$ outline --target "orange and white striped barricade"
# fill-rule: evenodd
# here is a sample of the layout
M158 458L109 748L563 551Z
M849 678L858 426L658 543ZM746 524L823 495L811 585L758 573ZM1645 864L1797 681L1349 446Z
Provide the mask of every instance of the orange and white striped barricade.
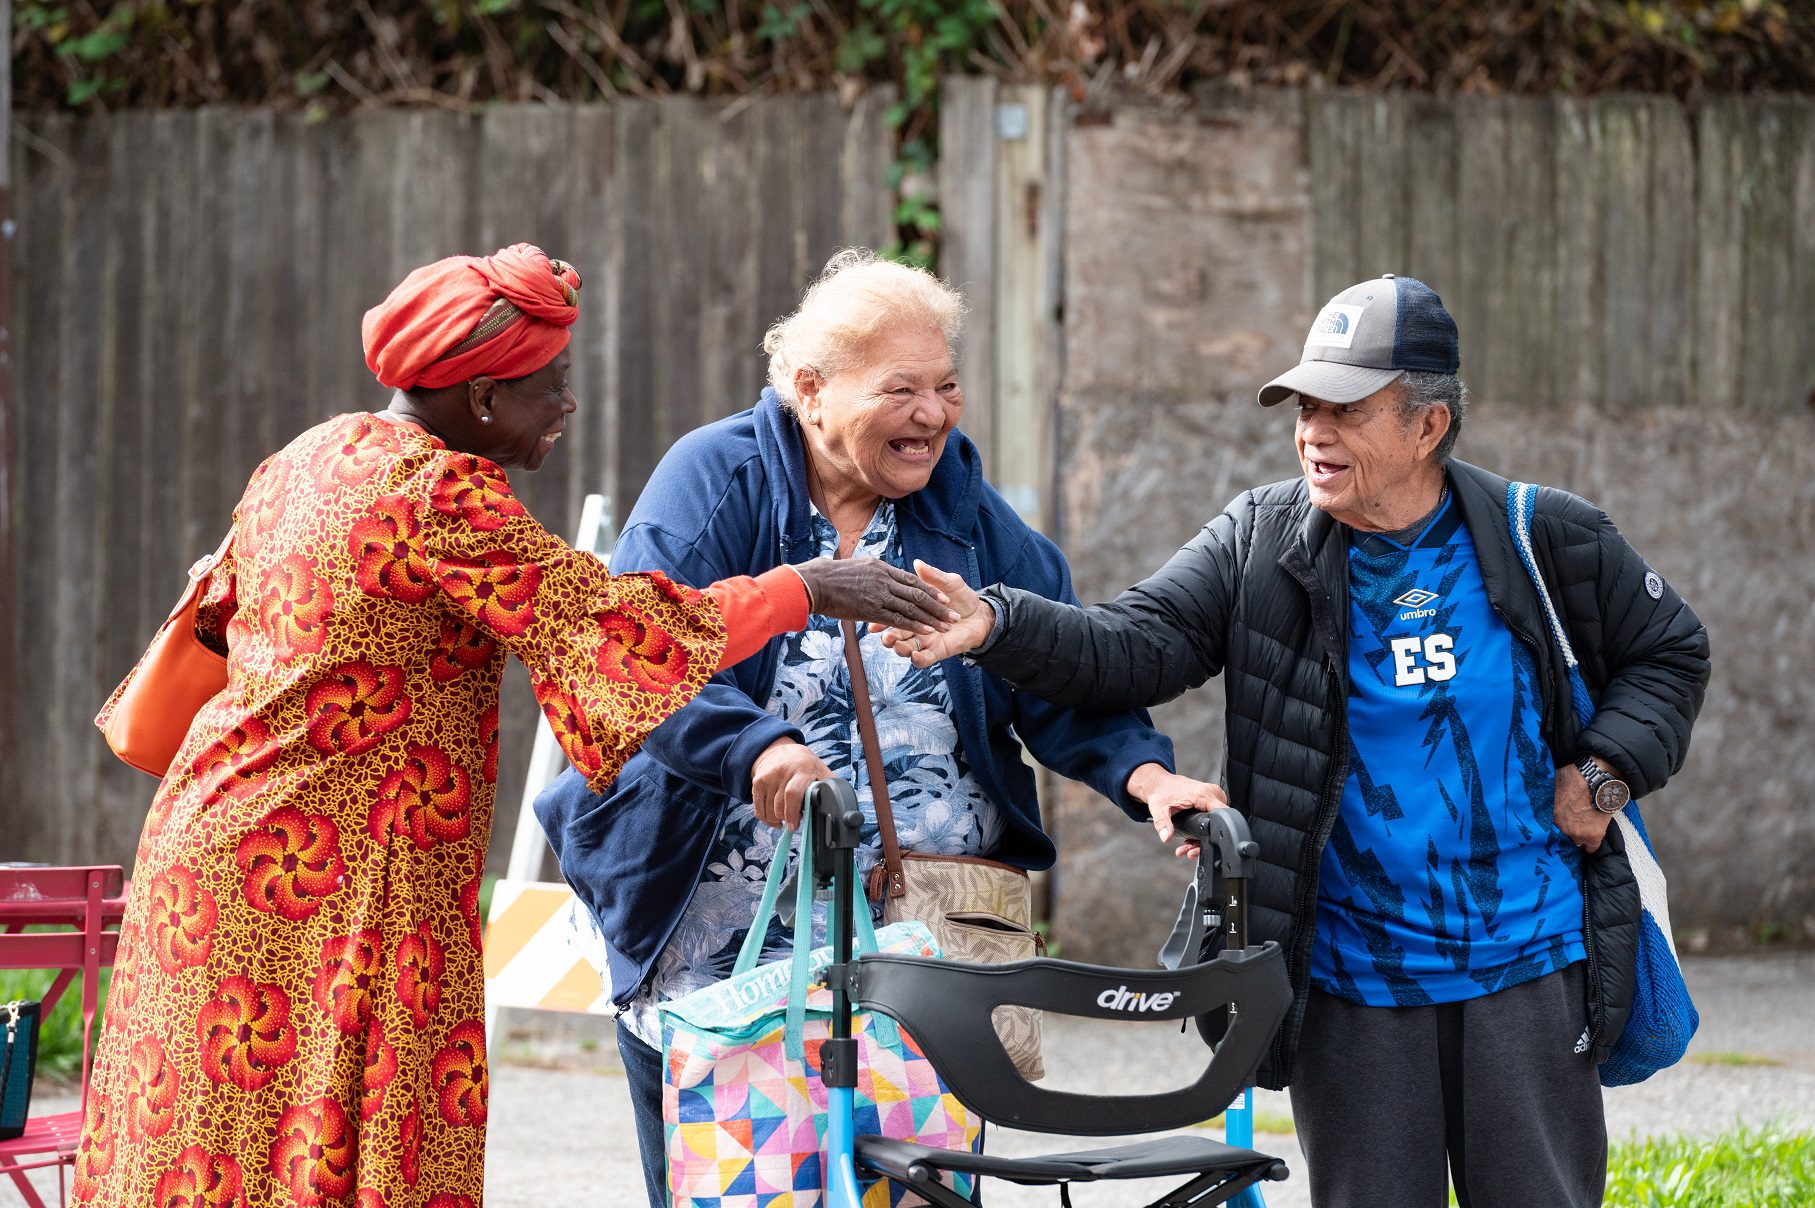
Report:
M588 951L588 938L598 944L596 930L576 895L566 884L501 880L494 885L484 943L486 1022L489 1039L500 1006L612 1016L615 1012L598 963L603 954Z

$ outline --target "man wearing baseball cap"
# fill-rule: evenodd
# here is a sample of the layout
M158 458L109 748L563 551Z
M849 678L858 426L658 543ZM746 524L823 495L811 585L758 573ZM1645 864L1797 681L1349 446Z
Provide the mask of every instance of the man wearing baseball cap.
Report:
M1541 489L1532 515L1532 546L1599 710L1584 728L1571 705L1566 666L1513 536L1507 479L1451 458L1466 410L1456 325L1429 285L1390 274L1343 289L1317 313L1298 364L1260 388L1261 406L1292 402L1300 477L1244 492L1156 573L1109 603L1080 609L999 585L972 595L957 576L922 568L964 617L946 633L893 646L922 665L962 653L1015 686L1063 704L1112 709L1160 704L1226 671L1226 789L1144 766L1128 782L1164 842L1176 810L1234 805L1248 816L1264 865L1253 883L1252 934L1281 944L1296 997L1257 1076L1262 1085L1289 1088L1317 1208L1444 1205L1449 1184L1473 1208L1599 1205L1605 1176L1606 1137L1597 1067L1623 1027L1632 996L1634 927L1609 925L1599 893L1589 920L1583 878L1602 883L1601 839L1623 801L1659 789L1681 766L1709 672L1707 634L1692 611L1593 505L1562 490Z

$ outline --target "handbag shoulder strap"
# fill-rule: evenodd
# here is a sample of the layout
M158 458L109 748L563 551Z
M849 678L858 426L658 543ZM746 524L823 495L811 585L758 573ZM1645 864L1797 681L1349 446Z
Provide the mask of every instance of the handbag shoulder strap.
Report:
M210 576L226 555L234 540L237 530L237 523L231 525L216 550L193 563L186 573L188 583L170 614L170 622L174 622L190 608L191 604L198 601L209 586Z
M902 858L892 812L871 699L855 623L848 619L841 622L849 674L863 751L869 776L884 860L876 869L887 880L880 884L873 878L869 888L869 897L879 899L886 884L887 897L904 897L906 889Z
M1578 665L1573 649L1536 562L1532 538L1533 515L1538 488L1535 484L1513 482L1508 485L1507 504L1509 526L1518 554L1537 592L1553 636L1568 666L1573 669Z
M210 574L226 555L237 533L237 521L231 524L227 532L214 552L193 564L188 573L192 580L198 580Z
M1577 657L1536 562L1532 536L1534 514L1538 490L1535 484L1510 482L1507 493L1507 508L1509 527L1516 549L1540 600L1552 636L1564 658L1579 726L1586 726L1596 710L1579 669Z

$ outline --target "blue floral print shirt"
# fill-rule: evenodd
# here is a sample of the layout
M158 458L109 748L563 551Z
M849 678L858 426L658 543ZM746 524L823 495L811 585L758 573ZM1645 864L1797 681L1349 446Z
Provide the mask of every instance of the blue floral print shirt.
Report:
M859 626L860 642L898 839L904 851L954 855L983 855L995 849L1004 828L999 810L973 778L959 742L942 665L921 669L888 650L876 635ZM655 1005L729 977L753 917L782 833L757 821L752 803L739 802L719 830L701 882L642 990L619 1021L641 1040L658 1049L662 1038ZM808 746L836 775L852 781L866 818L856 864L861 878L880 860L880 841L839 621L814 615L809 628L789 637L766 711L804 731ZM854 557L877 557L906 569L891 501L883 500L854 551ZM833 556L839 543L836 528L815 509L812 519L820 556ZM761 958L766 962L788 955L792 936L772 921Z

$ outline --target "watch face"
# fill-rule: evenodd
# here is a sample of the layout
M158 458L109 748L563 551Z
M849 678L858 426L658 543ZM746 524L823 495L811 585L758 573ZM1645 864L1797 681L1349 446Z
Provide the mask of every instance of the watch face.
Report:
M1595 794L1594 802L1597 808L1606 813L1618 812L1630 799L1629 787L1622 781L1617 779L1610 779L1601 785Z

